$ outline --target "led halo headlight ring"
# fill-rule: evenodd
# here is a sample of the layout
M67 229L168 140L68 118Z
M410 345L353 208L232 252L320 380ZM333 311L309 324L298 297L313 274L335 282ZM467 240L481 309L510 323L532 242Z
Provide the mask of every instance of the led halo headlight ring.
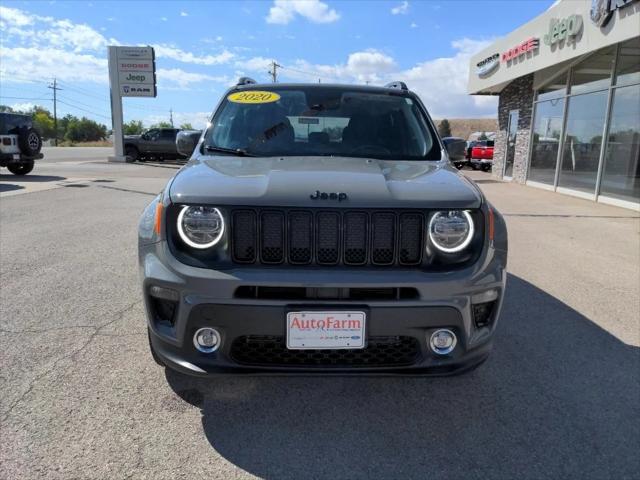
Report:
M469 225L469 230L465 239L460 245L450 248L442 246L432 237L432 226L434 221L439 215L449 213L446 211L438 211L434 213L429 222L428 229L428 234L431 241L435 246L439 250L446 253L455 253L464 250L470 243L473 238L475 230L474 229L474 223L472 218L468 211L464 210L456 210L463 214Z
M195 207L185 205L180 212L177 219L177 224L178 232L180 236L181 240L191 247L198 249L206 249L211 247L215 245L219 242L223 235L225 230L225 225L224 218L218 208L212 209L220 216L221 222L221 227L219 233L214 240L205 244L200 244L195 242L189 238L183 228L182 224L184 216L187 210Z

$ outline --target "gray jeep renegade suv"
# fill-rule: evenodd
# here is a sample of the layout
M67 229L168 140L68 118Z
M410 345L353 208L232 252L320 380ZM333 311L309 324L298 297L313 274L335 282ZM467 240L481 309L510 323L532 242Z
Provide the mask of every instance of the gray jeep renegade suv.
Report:
M425 374L458 373L481 363L489 353L504 295L507 257L507 234L503 218L487 201L477 186L454 168L421 100L400 81L383 87L344 85L264 84L244 78L224 95L202 136L189 131L178 135L178 149L191 155L190 161L170 180L162 193L144 210L139 227L139 259L151 351L157 363L194 375L224 372L420 373Z

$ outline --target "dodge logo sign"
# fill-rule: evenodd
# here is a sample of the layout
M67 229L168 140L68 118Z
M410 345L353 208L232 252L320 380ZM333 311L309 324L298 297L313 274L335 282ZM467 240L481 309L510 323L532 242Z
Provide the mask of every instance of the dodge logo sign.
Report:
M480 77L484 77L489 75L494 72L499 65L500 61L500 53L495 53L495 54L477 63L476 74Z

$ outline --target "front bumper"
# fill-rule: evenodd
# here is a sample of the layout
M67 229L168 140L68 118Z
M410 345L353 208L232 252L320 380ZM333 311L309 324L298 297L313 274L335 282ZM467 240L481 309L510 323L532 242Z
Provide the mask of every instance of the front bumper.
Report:
M466 370L483 361L490 352L493 335L501 309L506 279L506 252L488 248L477 262L467 269L444 273L429 273L416 270L352 269L317 269L239 268L221 271L193 267L177 262L164 241L140 247L140 265L151 345L165 365L188 374L199 375L228 372L265 373L269 372L374 373L450 374ZM367 335L371 356L375 358L362 364L350 362L342 364L339 358L332 363L289 363L290 355L273 343L281 342L285 335L286 312L312 309L365 311L367 316ZM238 298L238 288L247 286L329 288L412 288L418 293L412 299L352 301L263 298ZM178 292L172 324L160 319L149 289L155 285ZM397 342L408 340L415 350L410 361L393 362L393 354L386 355L386 362L377 362L374 347L381 342ZM204 326L214 327L221 333L222 343L216 353L204 354L196 350L192 339L195 331ZM448 328L457 335L457 347L448 355L437 355L429 348L429 337L438 328ZM254 362L243 347L249 339L269 339L272 361L266 362L264 355L257 355ZM478 327L474 321L472 304L485 302L489 297L494 299L488 325ZM383 349L393 352L395 347L387 345ZM327 355L340 352L326 351Z

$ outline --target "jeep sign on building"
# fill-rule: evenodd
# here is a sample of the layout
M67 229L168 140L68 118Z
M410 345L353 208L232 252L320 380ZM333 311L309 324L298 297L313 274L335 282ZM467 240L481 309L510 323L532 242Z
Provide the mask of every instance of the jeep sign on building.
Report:
M499 131L496 136L493 175L504 179L602 202L640 210L640 0L562 0L541 15L507 35L474 56L470 62L468 90L473 95L499 95L498 111Z

